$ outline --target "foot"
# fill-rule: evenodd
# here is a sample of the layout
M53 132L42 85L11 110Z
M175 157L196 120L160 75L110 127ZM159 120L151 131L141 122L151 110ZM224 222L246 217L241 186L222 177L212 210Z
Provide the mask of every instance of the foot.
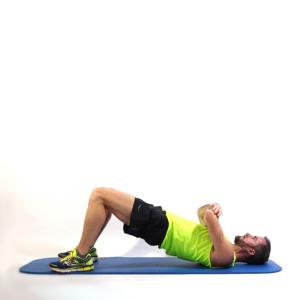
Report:
M97 251L95 247L91 247L88 253L90 254L93 259L94 262L97 262L98 258ZM72 250L69 251L65 252L63 252L58 254L58 257L63 258L69 255L70 255L70 254Z
M73 250L69 252L71 253L58 261L49 263L49 267L54 271L60 273L65 273L83 271L90 271L94 269L93 259L89 253L87 253L85 257L81 258L83 257L78 256L76 249Z

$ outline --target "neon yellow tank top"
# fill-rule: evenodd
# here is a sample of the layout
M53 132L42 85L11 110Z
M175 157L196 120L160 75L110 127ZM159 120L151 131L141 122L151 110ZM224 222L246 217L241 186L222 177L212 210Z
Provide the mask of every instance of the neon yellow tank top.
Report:
M188 220L170 212L166 210L166 215L168 219L169 223L168 229L165 237L160 247L166 250L166 254L178 257L184 259L196 262L207 267L211 268L210 254L213 244L208 231L207 227L195 222Z

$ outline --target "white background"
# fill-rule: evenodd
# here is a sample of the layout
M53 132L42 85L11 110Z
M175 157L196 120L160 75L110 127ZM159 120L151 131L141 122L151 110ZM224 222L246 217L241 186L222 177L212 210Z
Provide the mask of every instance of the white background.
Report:
M298 259L299 237L297 224L300 174L299 112L300 50L300 11L298 1L16 1L0 1L0 272L0 299L115 299L195 298L264 297L285 297L289 290L296 299L299 293L294 283L299 265ZM20 274L17 268L34 259L54 256L75 246L79 239L88 199L92 189L98 186L112 187L132 194L156 205L160 205L193 220L197 220L196 211L201 204L218 201L223 207L222 226L229 237L247 232L270 237L272 243L271 258L284 268L281 273L261 275L208 275L79 276L40 276ZM97 244L100 256L143 255L164 255L163 251L122 233L122 225L114 217Z

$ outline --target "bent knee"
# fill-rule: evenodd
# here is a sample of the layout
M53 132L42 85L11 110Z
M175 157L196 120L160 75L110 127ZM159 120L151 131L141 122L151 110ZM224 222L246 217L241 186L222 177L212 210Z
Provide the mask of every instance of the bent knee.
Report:
M107 193L107 191L113 190L113 189L106 187L98 187L94 189L93 190L91 195L91 199L95 199L93 200L99 199L103 199L105 197L105 193Z

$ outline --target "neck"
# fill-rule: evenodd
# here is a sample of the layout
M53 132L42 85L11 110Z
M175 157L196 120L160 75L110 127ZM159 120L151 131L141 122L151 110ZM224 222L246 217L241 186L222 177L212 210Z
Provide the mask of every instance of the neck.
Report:
M233 251L235 252L236 256L236 262L245 262L245 257L246 259L245 253L243 252L241 247L235 244L231 245L233 246Z

